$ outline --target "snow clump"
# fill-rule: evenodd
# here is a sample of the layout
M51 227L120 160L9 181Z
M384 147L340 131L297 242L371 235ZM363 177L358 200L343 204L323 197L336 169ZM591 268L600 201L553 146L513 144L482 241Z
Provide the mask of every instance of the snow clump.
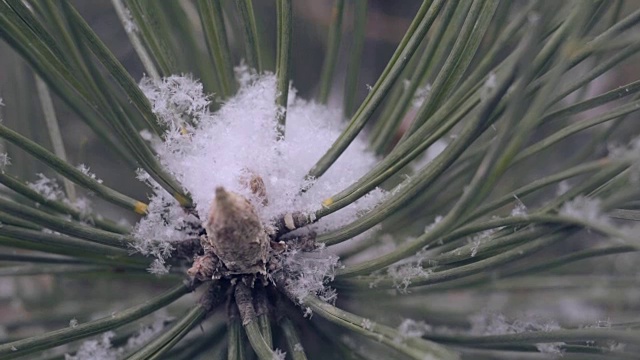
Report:
M333 143L345 125L340 109L334 109L298 98L294 89L289 92L284 139L278 136L275 117L283 110L276 106L276 77L272 74L258 75L249 71L244 67L239 67L236 72L241 87L236 95L224 101L219 110L214 113L209 110L211 97L205 94L201 84L188 76L172 76L159 80L144 78L139 85L148 98L159 121L166 129L161 141L151 141L162 164L182 185L192 198L197 212L203 220L210 211L217 186L241 194L253 204L264 226L273 225L275 220L287 213L298 211L310 216L321 207L322 201L351 185L376 164L376 157L367 150L367 144L358 137L329 170L318 179L305 179L305 175ZM162 265L176 241L193 238L185 225L194 220L193 215L186 214L172 197L156 185L150 200L148 215L137 224L134 235L138 240L137 251L155 256ZM363 212L375 207L385 194L382 190L376 189L355 203L320 220L312 229L318 232L334 229L352 221ZM253 193L247 184L247 179L258 175L263 181L266 192L266 199ZM312 182L312 186L306 192L300 192ZM144 180L154 184L145 174Z

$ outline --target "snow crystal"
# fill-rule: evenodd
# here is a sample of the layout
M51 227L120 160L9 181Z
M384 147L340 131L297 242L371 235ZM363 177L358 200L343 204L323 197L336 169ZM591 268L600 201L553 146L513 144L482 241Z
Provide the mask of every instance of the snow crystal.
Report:
M431 91L431 84L426 84L425 86L418 88L414 94L411 105L414 108L418 108L422 105L429 95Z
M199 221L194 215L186 213L184 210L172 196L151 179L149 175L143 171L138 171L138 179L146 182L154 188L154 196L152 196L148 205L148 213L144 220L137 223L132 234L139 240L133 245L136 250L145 255L150 255L156 258L149 269L150 272L159 275L167 273L169 269L165 264L165 259L169 257L174 249L173 243L195 237L196 235L190 232L191 224Z
M46 177L43 173L39 173L36 175L38 179L36 181L28 183L28 187L37 192L41 195L48 200L54 201L58 201L64 199L65 195L62 191L60 186L56 180Z
M556 191L556 195L559 196L564 194L571 189L571 187L568 181L564 180L559 183L558 184Z
M326 249L321 249L309 252L292 249L284 253L282 257L283 272L288 280L287 287L289 291L298 301L302 301L305 297L311 294L317 295L323 300L329 302L335 301L336 295L332 289L326 287L327 283L333 280L335 269L338 263L338 257L328 253Z
M417 321L410 319L406 319L399 325L398 330L402 340L408 338L416 337L421 337L425 334L432 331L432 327L423 321Z
M170 319L163 315L159 315L154 322L150 325L142 327L139 331L129 338L124 346L118 347L113 347L111 341L115 335L112 331L104 333L99 339L84 341L75 355L65 354L65 360L110 360L121 359L124 354L130 352L139 348L150 341L165 328L165 322ZM70 327L77 327L77 319L72 319L70 323Z
M387 272L393 280L394 286L402 293L408 293L408 288L411 284L413 280L420 278L427 278L432 273L432 269L425 269L422 265L422 260L418 259L416 262L394 265L389 267Z
M587 222L591 222L608 223L609 221L607 217L602 214L600 204L601 204L601 200L597 198L588 198L584 196L579 196L569 201L565 202L560 210L560 214L574 218L583 220Z
M491 72L480 90L480 97L482 101L487 101L493 94L497 86L497 81L496 74L492 72Z
M273 356L273 360L285 360L286 358L286 352L283 351L279 349L275 349L274 352Z
M74 201L69 200L58 182L54 179L46 177L43 173L37 173L37 180L33 182L27 183L28 187L37 192L46 199L52 201L59 201L73 208L79 212L81 217L81 220L87 223L93 223L92 214L91 202L87 197L77 196ZM88 170L87 171L86 175L89 175ZM92 176L95 180L95 175Z
M549 331L561 329L557 322L550 320L541 319L533 317L527 317L510 321L503 314L495 313L481 313L470 317L470 321L472 326L470 333L477 335L495 335L512 334L535 331Z
M172 127L172 131L180 128L184 122L197 122L209 116L209 111L208 107L210 103L209 97L204 94L203 87L201 83L188 76L180 76L174 75L158 81L145 76L140 83L140 87L149 100L152 105L152 110L162 124Z
M293 347L293 351L296 352L302 352L304 351L304 347L299 343L296 343Z
M99 340L90 340L83 342L79 349L75 355L65 354L65 360L117 360L122 352L117 349L112 348L111 344L111 340L114 336L114 332L107 332L103 334Z
M369 319L365 319L367 318L363 319L361 323L361 327L366 330L372 330L373 328L373 322Z
M126 32L128 33L137 32L138 28L133 18L129 9L125 7L124 9L123 16L124 14L123 24Z
M504 315L495 313L488 314L482 313L470 317L471 326L470 333L476 335L496 335L515 334L527 332L547 332L561 329L557 322L551 320L547 320L530 317L522 319L517 319L513 321L509 321ZM557 355L562 355L562 346L567 345L563 342L553 342L549 343L540 343L536 344L538 351L542 353Z
M313 312L311 308L309 307L305 307L303 317L311 319Z
M304 194L300 194L300 189L306 185L304 178L307 172L324 153L340 133L343 123L340 110L301 100L292 95L287 112L286 139L278 141L275 120L278 109L275 103L275 76L265 75L241 88L238 94L226 102L218 112L210 114L207 109L209 100L202 92L202 85L189 78L173 76L157 83L145 78L141 86L153 104L153 109L161 121L173 127L165 134L164 141L157 149L161 161L178 179L191 194L199 214L208 214L217 187L221 186L245 196L256 204L263 221L268 222L285 213L297 210L309 213L319 209L323 200L354 182L375 164L376 159L367 149L366 143L357 139L328 171ZM261 176L265 184L268 201L266 206L242 184L241 178L248 172ZM355 207L356 211L368 210L378 202L383 195L378 191L363 199ZM189 117L193 124L183 124L184 129L175 128L175 124L185 117Z
M0 97L0 106L5 106L4 101L3 103L3 98Z
M640 137L635 137L626 146L622 146L615 144L608 145L609 158L618 160L629 161L631 165L628 170L630 180L635 183L640 182Z
M151 325L142 327L135 335L129 338L125 347L128 350L133 350L138 348L154 339L156 335L160 333L165 327L165 322L168 318L161 316L154 321Z
M424 232L427 233L431 231L438 223L442 221L443 217L444 216L438 215L437 215L432 223L426 226L425 227Z
M299 211L311 215L320 208L323 200L352 184L376 163L376 157L367 150L367 143L357 138L330 169L320 178L313 181L313 186L303 193L299 190L310 185L304 176L336 139L345 125L340 110L296 98L294 89L290 90L285 139L279 141L275 120L280 109L275 105L276 79L272 74L258 75L241 66L237 71L242 85L237 95L231 98L215 113L210 113L208 109L210 98L203 92L201 83L187 76L173 76L157 81L147 78L142 79L140 86L151 102L154 113L167 128L162 141L154 145L161 162L177 179L192 196L198 215L208 214L215 195L215 189L220 186L243 196L253 203L263 224L268 226L285 213ZM161 188L155 186L149 205L148 214L136 227L135 235L141 243L135 247L144 254L152 254L161 260L170 249L170 243L187 238L184 225L191 220ZM322 232L342 226L377 205L385 194L382 190L376 189L355 203L320 220L314 227L315 231ZM263 180L266 191L266 200L252 193L244 180L248 174L254 174Z
M538 351L541 353L561 356L563 352L562 347L567 344L563 342L555 342L551 343L539 343L535 344Z
M78 326L78 320L75 318L74 318L70 320L69 325L72 328L74 328Z
M0 170L3 174L8 165L12 164L11 163L10 159L7 153L0 153Z
M526 216L527 214L527 208L523 202L514 194L514 197L516 201L516 206L512 209L511 214L511 216Z
M81 164L77 166L77 169L83 173L83 174L99 183L100 183L104 182L100 179L96 177L96 175L91 172L89 167L84 164Z

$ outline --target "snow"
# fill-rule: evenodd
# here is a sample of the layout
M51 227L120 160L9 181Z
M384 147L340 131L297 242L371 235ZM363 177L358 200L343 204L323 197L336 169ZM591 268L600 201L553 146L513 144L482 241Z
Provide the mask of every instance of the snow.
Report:
M593 222L605 224L609 223L608 218L602 214L600 203L601 205L601 200L597 198L590 198L583 196L579 196L569 201L565 202L560 210L560 214L570 217L583 220L587 222Z
M432 327L423 321L417 321L410 319L406 319L399 325L398 330L400 335L402 339L398 339L400 340L408 338L418 338L432 331Z
M547 332L562 329L555 321L542 319L534 317L527 317L511 321L502 314L494 313L481 313L470 317L470 321L472 326L469 332L474 335L498 335L515 334L527 332ZM563 342L552 342L548 343L541 343L535 344L539 352L551 355L558 356L562 355L562 347L567 344Z
M275 119L280 109L275 105L276 79L272 74L258 75L241 66L235 70L241 87L237 95L227 100L216 113L209 112L210 95L204 94L200 83L188 76L172 76L156 81L145 77L139 85L151 102L152 108L158 119L167 129L160 141L151 140L161 162L169 172L175 176L192 197L198 214L209 214L216 188L220 186L244 196L254 205L264 226L270 226L279 216L296 211L311 215L321 207L322 201L350 185L369 170L377 161L363 140L356 139L330 169L305 192L300 191L310 184L305 175L337 138L345 124L340 109L334 109L298 98L294 88L289 93L285 139L278 139ZM137 224L134 235L140 241L135 247L144 254L152 254L162 263L172 248L172 243L189 237L187 223L192 220L165 191L154 185L154 193L150 199L148 215ZM320 220L313 228L317 232L331 230L350 222L379 203L385 194L382 190L376 189L355 203ZM263 180L266 191L266 200L252 193L244 180L249 174L258 176ZM143 175L146 182L153 183Z
M329 302L333 302L337 296L331 288L326 287L326 283L332 281L335 273L335 269L338 263L338 257L328 253L326 249L322 248L314 251L301 251L294 249L289 250L281 257L284 275L288 279L287 288L292 295L300 302L307 296L311 294L317 295L323 300Z
M169 318L161 315L156 317L155 321L151 324L147 326L142 327L135 335L130 337L127 341L125 348L129 350L133 350L141 347L154 339L165 327L165 323Z
M279 349L275 349L273 356L273 360L285 360L286 358L286 352L283 351Z
M112 331L104 333L99 338L84 341L81 345L75 355L65 354L65 360L111 360L122 359L125 354L137 349L150 342L164 329L166 321L170 320L165 314L156 315L154 322L149 325L141 327L140 330L130 337L125 345L120 347L113 347L111 341L115 335ZM75 327L79 325L75 318L70 321L70 327Z
M36 181L28 183L28 187L37 192L41 195L48 200L57 201L65 199L66 197L62 190L60 186L55 179L48 178L43 173L38 173Z
M514 208L513 208L511 212L511 216L518 217L516 216L521 216L523 217L527 215L527 208L525 204L516 196L514 195L515 201L516 199L516 204Z
M492 72L488 75L488 76L485 82L480 90L480 97L482 101L487 101L493 94L494 93L497 86L497 81L496 74Z
M50 178L41 173L37 173L37 181L27 183L27 186L41 195L46 199L52 201L59 201L79 211L83 218L82 220L88 223L92 223L91 214L92 210L91 206L91 202L88 198L80 196L76 197L75 201L69 200L56 179ZM78 168L86 175L90 176L95 180L102 182L94 177L96 176L89 173L88 168L82 165Z
M101 179L97 178L95 174L91 172L89 167L88 166L84 164L81 164L77 166L77 169L87 176L99 183L102 183L103 181Z
M408 293L408 288L414 280L421 278L428 278L432 271L432 270L423 268L421 261L417 261L416 263L410 263L399 265L393 265L388 268L388 273L391 277L393 279L394 285L401 293Z
M418 88L414 94L411 104L412 108L418 109L426 100L430 94L431 90L431 84L426 84L425 86Z
M11 163L10 159L7 153L0 153L0 170L3 174L5 171L6 167L10 165Z
M115 334L110 331L105 333L97 340L90 340L83 342L76 354L74 355L65 354L65 360L117 360L121 352L117 349L112 348L111 341Z

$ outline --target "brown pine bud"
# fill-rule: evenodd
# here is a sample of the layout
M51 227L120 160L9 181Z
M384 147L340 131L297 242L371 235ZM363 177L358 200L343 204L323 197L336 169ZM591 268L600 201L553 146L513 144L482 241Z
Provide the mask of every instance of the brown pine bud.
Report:
M209 243L217 257L221 260L231 274L245 274L266 273L265 267L269 251L269 239L252 204L244 197L236 193L227 191L222 187L217 187L216 196L205 225Z

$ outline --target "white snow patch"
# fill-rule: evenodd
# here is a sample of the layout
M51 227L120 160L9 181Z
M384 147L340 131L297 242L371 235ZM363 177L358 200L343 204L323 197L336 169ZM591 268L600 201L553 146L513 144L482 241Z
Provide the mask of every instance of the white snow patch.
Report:
M411 262L400 264L390 266L387 271L389 276L392 278L394 285L401 293L409 293L408 288L414 280L428 278L433 271L430 269L425 269L422 264L423 259L417 259L415 262Z
M139 348L153 340L165 327L165 322L170 319L165 316L158 316L155 321L151 324L147 326L142 327L135 335L130 337L127 341L125 348L128 350L133 350Z
M95 174L91 172L89 167L84 164L81 164L77 166L77 169L80 171L85 175L99 183L102 183L103 181L101 179L97 178Z
M409 338L417 338L421 337L427 333L431 332L433 330L431 326L427 324L423 321L417 321L410 319L406 319L399 325L398 329L401 339L395 339L398 340L403 340Z
M123 20L123 24L126 32L129 33L137 32L138 28L134 20L129 9L125 7L124 11L124 15L125 17Z
M299 301L301 301L310 294L318 295L323 300L329 302L334 302L336 298L335 290L325 286L334 279L335 269L338 263L338 257L328 253L326 249L321 249L309 252L305 252L294 249L290 249L281 257L284 275L288 281L287 288L292 295ZM307 308L305 311L305 316L311 311Z
M602 214L600 203L601 205L601 200L597 198L590 198L583 196L579 196L569 201L565 202L560 210L560 214L570 217L583 220L587 222L596 222L606 224L610 222L608 218Z
M241 84L238 94L230 99L214 114L207 109L211 98L203 93L201 83L187 76L171 76L160 81L144 78L140 86L151 102L154 113L167 128L162 141L154 145L161 162L177 179L190 194L201 217L206 218L214 198L216 187L222 186L227 190L241 194L252 202L265 226L272 224L279 216L295 211L312 214L321 207L322 201L353 183L376 163L376 157L369 152L364 141L356 139L336 162L308 191L301 193L301 189L310 184L303 179L309 170L334 142L344 126L341 109L333 109L297 98L294 90L290 91L285 139L278 139L275 118L280 110L275 104L276 78L270 74L258 76L241 66L237 70L237 76ZM166 192L155 186L147 216L137 224L134 234L140 243L135 247L144 254L153 254L161 263L171 250L171 243L187 238L185 223L192 220ZM342 226L377 205L384 196L383 190L377 189L355 203L320 220L314 227L314 231L323 232ZM266 190L267 204L251 192L243 182L248 172L262 177Z
M481 101L486 101L492 96L495 91L497 87L497 78L495 73L491 72L488 76L485 82L480 90L480 95Z
M11 163L11 161L7 153L0 153L0 170L3 174L5 171L6 167L10 165Z
M283 351L279 349L275 349L273 356L273 360L285 360L286 358L286 352Z
M87 223L93 223L92 214L91 202L87 197L77 196L74 201L69 200L56 179L49 178L41 173L37 173L37 180L33 182L27 183L27 186L41 195L46 199L52 201L59 201L73 208L79 212L81 216L81 220ZM87 169L86 175L89 174ZM92 176L95 180L95 175Z
M431 84L426 84L425 86L417 88L415 93L414 94L411 104L412 108L419 108L426 100L430 94L431 90Z
M90 340L83 342L76 354L74 355L65 354L65 360L117 360L122 351L111 347L111 341L115 334L110 331L105 333L97 340Z
M469 332L474 335L496 335L515 334L527 332L547 332L562 329L554 320L547 320L531 317L509 321L504 315L495 313L481 313L470 317L470 321L472 326ZM553 342L549 343L541 343L535 344L539 352L552 355L558 356L562 355L562 347L567 344L563 342Z

